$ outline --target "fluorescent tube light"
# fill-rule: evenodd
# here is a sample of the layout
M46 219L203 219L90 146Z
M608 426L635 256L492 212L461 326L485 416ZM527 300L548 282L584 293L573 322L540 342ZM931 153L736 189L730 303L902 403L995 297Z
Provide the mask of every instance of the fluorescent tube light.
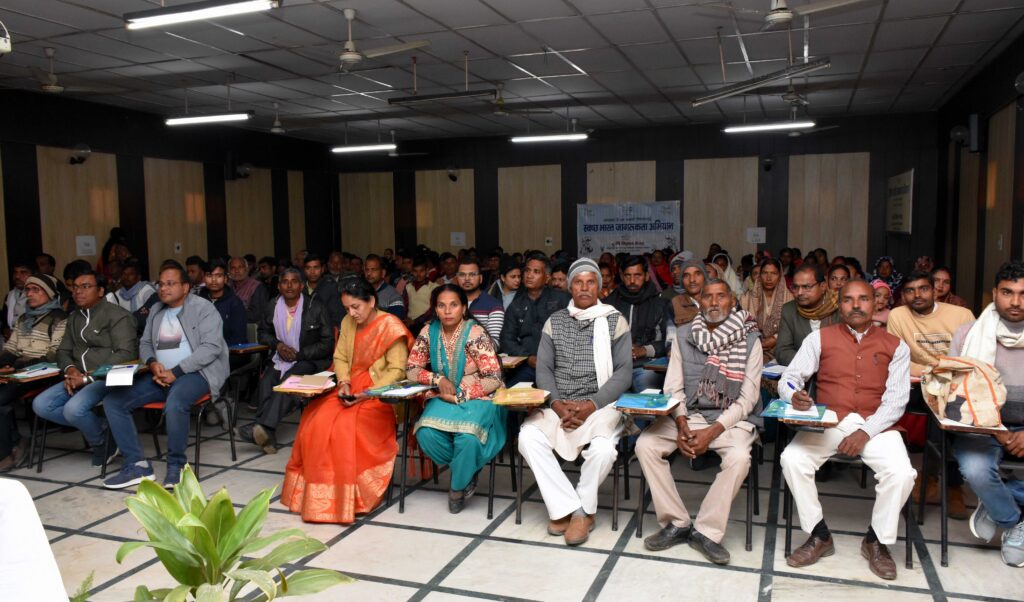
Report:
M805 120L803 121L790 121L770 123L750 124L728 126L723 129L723 133L747 133L773 131L781 131L813 128L815 125L815 121Z
M481 97L487 96L492 98L496 97L497 89L488 89L486 90L473 90L457 92L422 95L416 95L400 97L393 97L388 99L388 103L394 105L405 105L418 103Z
M216 19L222 17L262 11L277 8L280 4L280 0L208 0L197 2L125 14L124 19L127 29L141 29L194 21Z
M578 141L588 139L588 134L584 132L572 133L543 135L518 136L510 138L510 142L517 143L548 142L565 141Z
M691 103L694 108L711 102L715 102L732 96L753 90L779 80L792 78L832 66L827 57L812 62L795 64L783 70L720 88L707 95L693 99Z
M331 152L336 153L355 153L362 152L385 151L389 151L396 150L397 146L393 143L379 143L381 144L361 145L352 145L338 146L331 149Z
M241 112L206 115L173 117L165 119L165 124L169 126L173 126L203 124L227 122L244 121L251 119L254 115L253 111Z

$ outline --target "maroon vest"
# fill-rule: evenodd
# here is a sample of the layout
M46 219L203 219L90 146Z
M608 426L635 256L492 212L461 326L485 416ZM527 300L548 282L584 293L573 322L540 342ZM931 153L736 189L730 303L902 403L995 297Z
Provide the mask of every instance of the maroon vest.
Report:
M835 411L840 421L851 413L857 413L866 419L875 413L880 405L882 395L885 391L889 372L889 365L901 340L878 327L872 326L862 338L859 344L844 322L830 326L820 328L821 352L817 377L817 401Z

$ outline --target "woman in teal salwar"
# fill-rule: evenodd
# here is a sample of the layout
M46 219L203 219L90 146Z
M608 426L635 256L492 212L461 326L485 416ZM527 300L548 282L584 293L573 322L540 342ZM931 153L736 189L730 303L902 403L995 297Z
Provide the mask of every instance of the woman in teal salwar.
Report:
M436 317L421 330L409 355L407 367L408 378L422 384L435 386L414 431L419 448L438 465L448 465L451 471L451 490L449 496L449 509L452 514L462 511L466 499L474 493L479 472L504 446L506 439L506 411L490 402L495 390L502 386L502 366L490 338L485 329L471 317L465 292L455 284L446 284L434 290L431 301Z

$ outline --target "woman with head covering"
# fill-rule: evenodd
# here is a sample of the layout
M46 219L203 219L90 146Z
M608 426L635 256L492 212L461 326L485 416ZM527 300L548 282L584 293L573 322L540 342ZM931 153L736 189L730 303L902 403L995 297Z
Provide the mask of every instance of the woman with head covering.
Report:
M740 306L755 318L762 337L762 346L766 362L774 359L774 350L781 320L782 306L794 298L792 294L784 284L781 262L776 259L763 259L760 265L760 275L754 290L743 294L740 301Z
M875 297L874 312L872 318L874 325L881 327L886 327L889 314L893 304L892 291L886 283L880 280L874 280L870 283L874 290L874 299Z
M743 286L731 262L731 259L727 253L722 252L715 255L712 260L712 263L718 266L721 277L729 286L733 293L738 296L743 293Z
M896 272L894 259L890 256L886 255L878 258L875 263L874 270L871 275L871 281L880 280L887 284L891 292L895 295L902 284L903 278L903 274Z
M963 307L967 307L967 302L962 298L953 293L952 288L952 273L950 269L941 265L931 271L934 283L935 301Z

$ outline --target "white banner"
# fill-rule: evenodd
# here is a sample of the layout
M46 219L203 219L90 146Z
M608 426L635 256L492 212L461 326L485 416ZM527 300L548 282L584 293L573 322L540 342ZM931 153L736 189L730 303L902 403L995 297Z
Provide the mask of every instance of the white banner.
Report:
M663 201L657 202L609 204L577 204L577 229L578 255L596 259L604 252L638 254L665 248L678 249L681 231L680 201Z

